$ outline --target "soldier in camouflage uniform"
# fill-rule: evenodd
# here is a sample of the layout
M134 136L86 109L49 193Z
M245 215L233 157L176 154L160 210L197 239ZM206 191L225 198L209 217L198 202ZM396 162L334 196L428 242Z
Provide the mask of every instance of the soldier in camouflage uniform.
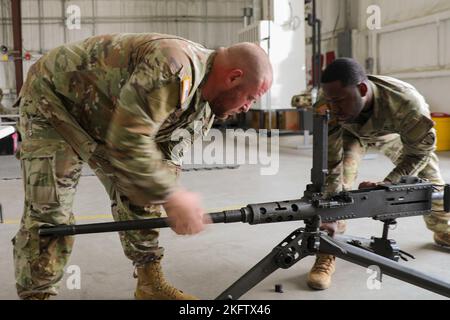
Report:
M440 173L438 159L435 153L436 134L428 105L423 97L409 84L393 78L381 76L368 76L360 65L352 59L338 59L327 68L322 76L323 92L315 106L321 113L329 109L332 115L329 126L329 136L327 192L335 192L346 190L353 190L353 185L357 177L359 163L368 149L372 147L382 151L396 166L386 177L384 182L395 183L403 176L413 175L428 180L440 188L445 184ZM450 215L443 212L443 201L434 201L432 214L424 217L428 229L434 232L434 240L439 245L450 246ZM308 275L308 284L312 289L323 290L331 285L331 276L335 270L335 257L328 255L318 255L315 264ZM345 232L345 222L341 221L336 224L324 224L323 229L333 232L341 233ZM373 187L377 183L364 182L358 187L363 188Z
M83 163L88 163L105 187L111 201L113 218L117 221L159 217L163 206L170 221L172 229L179 234L192 234L200 232L204 227L203 211L198 197L176 185L182 153L170 136L178 129L187 129L191 134L191 139L182 143L187 145L211 127L214 117L225 118L231 114L248 111L252 103L268 90L272 82L272 70L266 54L256 45L245 43L212 51L190 41L175 36L156 34L115 34L92 37L80 42L61 46L49 52L31 67L17 103L20 107L20 119L19 130L23 140L19 156L23 173L25 193L24 212L19 230L13 240L16 284L19 297L23 299L45 299L57 294L57 287L72 249L74 237L38 237L39 227L75 223L72 206ZM135 295L136 299L195 299L167 284L161 270L160 261L163 256L163 248L158 245L158 229L119 232L125 254L136 266L135 275L138 279Z

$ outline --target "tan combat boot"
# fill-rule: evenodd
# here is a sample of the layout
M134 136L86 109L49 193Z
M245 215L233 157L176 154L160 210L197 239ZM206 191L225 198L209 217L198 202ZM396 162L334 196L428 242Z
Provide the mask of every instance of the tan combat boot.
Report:
M331 277L335 270L335 257L331 255L317 254L316 260L314 265L308 275L307 283L310 288L318 290L324 290L330 287L331 283Z
M437 245L447 248L450 248L450 234L448 233L434 233L434 240Z
M198 300L198 298L188 294L186 294L172 286L165 280L159 261L155 261L136 268L135 275L138 279L137 286L135 293L135 299L140 300Z

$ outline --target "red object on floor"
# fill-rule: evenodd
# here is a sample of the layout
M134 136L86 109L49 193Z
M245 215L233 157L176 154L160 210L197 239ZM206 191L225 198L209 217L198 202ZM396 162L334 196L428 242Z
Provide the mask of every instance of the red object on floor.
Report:
M17 152L18 148L18 144L19 136L17 132L14 133L0 140L0 155L13 155Z

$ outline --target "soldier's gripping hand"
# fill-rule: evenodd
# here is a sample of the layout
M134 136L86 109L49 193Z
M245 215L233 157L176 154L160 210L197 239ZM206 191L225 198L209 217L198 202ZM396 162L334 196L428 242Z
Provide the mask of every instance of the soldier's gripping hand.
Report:
M358 188L359 190L366 189L376 188L377 186L382 185L391 184L391 181L390 181L386 179L382 182L375 183L373 182L365 181L361 183L360 184Z
M195 193L189 192L183 189L179 189L168 197L167 202L163 205L167 215L171 227L177 234L184 235L189 235L196 234L204 230L206 224L211 222L209 216L205 215L201 203L199 195Z
M339 221L326 223L322 223L319 230L327 232L329 236L334 237L334 235L339 234L344 234L346 230L346 222L345 220L341 220Z
M327 232L329 236L333 237L334 236L336 232L338 227L338 223L336 222L331 222L327 223L322 223L319 230Z

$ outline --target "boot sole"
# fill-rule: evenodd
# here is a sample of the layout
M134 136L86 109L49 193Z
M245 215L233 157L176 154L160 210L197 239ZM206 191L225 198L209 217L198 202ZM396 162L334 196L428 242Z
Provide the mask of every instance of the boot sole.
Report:
M450 250L450 245L436 242L434 244L436 247L443 248L443 249Z
M309 288L317 291L321 291L329 289L330 285L328 286L317 286L307 283L307 284Z

